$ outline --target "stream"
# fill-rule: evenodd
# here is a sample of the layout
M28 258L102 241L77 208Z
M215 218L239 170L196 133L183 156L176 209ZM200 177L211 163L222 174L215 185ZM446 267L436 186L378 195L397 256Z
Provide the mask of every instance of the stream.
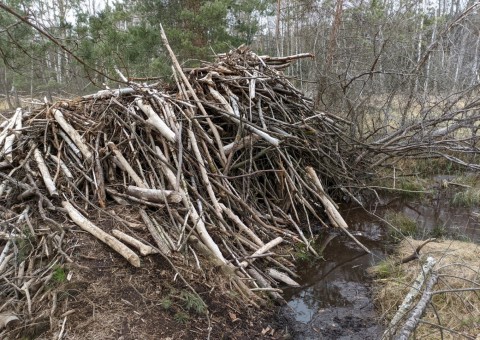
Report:
M371 278L367 273L367 269L382 260L394 249L388 239L388 230L386 225L378 218L368 213L360 207L344 206L339 211L349 226L350 232L373 253L367 254L343 233L331 230L320 235L319 242L326 244L322 259L311 262L300 263L298 268L300 288L284 288L284 295L288 303L281 312L291 321L291 333L295 339L376 339L380 338L384 328L375 310L371 296ZM401 212L417 222L417 237L424 238L432 237L440 231L445 235L463 240L480 242L480 220L478 216L479 208L471 209L452 207L446 193L438 193L435 197L418 201L390 197L376 206L368 207L377 215L382 217L388 212Z

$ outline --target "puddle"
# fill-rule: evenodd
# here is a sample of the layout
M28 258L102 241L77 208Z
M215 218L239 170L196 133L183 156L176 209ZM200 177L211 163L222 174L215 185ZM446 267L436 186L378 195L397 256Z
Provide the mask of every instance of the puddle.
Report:
M325 259L301 265L297 270L301 277L298 281L302 287L284 289L285 297L289 304L283 310L293 322L292 329L295 339L376 339L381 336L383 329L371 300L370 281L365 269L374 265L386 257L393 247L387 243L387 229L383 222L360 208L345 207L340 211L349 226L350 231L366 246L371 250L372 254L366 254L349 238L342 233L326 234L320 237L324 242L328 238L332 238L327 244L323 253ZM476 242L480 242L480 220L478 216L478 209L465 209L451 206L445 197L438 195L430 199L414 202L391 197L383 202L387 204L369 207L379 216L384 216L387 211L402 212L417 222L418 229L426 238L440 228L444 233Z

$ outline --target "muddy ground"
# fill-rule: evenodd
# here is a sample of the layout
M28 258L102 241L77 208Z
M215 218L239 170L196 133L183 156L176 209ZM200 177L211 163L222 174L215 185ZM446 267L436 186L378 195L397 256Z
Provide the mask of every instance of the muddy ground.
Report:
M195 301L189 304L190 292L161 256L155 254L143 259L142 268L134 268L107 247L83 232L75 231L75 237L70 240L70 246L75 248L72 258L75 262L65 265L66 279L55 287L58 294L58 307L55 317L58 321L58 327L43 334L24 334L28 338L38 336L39 339L56 339L65 320L63 339L120 339L124 340L145 339L280 339L291 338L287 321L276 313L276 306L266 306L261 309L240 303L224 285L214 284L209 285L193 268L188 279L193 279L195 289L208 305L208 311L196 310ZM213 269L208 275L216 275Z
M59 306L55 315L58 325L54 329L39 335L39 339L56 339L65 320L63 339L120 339L124 340L143 339L366 339L374 339L379 330L370 298L370 292L366 285L338 282L339 298L349 302L344 308L320 309L308 325L297 322L289 307L271 304L259 309L239 302L228 286L215 280L215 269L208 270L209 277L204 277L192 266L191 270L185 268L181 271L208 305L208 314L204 311L196 311L194 306L188 305L189 290L160 255L152 255L143 259L142 268L133 268L122 258L89 235L74 228L68 245L73 249L72 263L65 265L66 279L53 288L57 291Z

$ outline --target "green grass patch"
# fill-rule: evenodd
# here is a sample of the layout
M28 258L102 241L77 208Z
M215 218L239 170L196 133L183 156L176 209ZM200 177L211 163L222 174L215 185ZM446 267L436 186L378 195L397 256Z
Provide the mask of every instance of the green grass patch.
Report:
M401 212L386 212L385 219L391 224L395 227L395 229L390 227L389 232L389 237L395 241L399 241L408 236L414 236L418 230L416 221Z
M54 283L59 284L65 283L67 280L68 270L60 266L56 266L53 268L53 272L52 279Z
M188 322L190 318L190 317L187 313L180 311L174 315L174 319L177 323L184 324Z
M180 296L180 297L183 301L186 309L188 310L192 310L198 314L204 314L206 311L207 307L202 299L197 296L197 295L192 293L192 292L187 291L183 291Z
M459 192L458 192L453 196L452 203L453 204L457 206L470 207L474 207L480 205L480 189L478 188L469 188L463 191Z
M395 260L391 258L386 258L388 259L383 260L369 270L374 276L381 279L394 278L398 278L402 277L403 273L402 265L400 267Z
M163 309L167 310L171 308L173 304L173 302L170 298L166 297L160 300L160 305Z

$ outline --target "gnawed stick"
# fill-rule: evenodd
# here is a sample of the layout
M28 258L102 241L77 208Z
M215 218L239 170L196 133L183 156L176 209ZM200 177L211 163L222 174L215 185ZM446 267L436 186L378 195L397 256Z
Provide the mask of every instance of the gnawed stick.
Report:
M333 204L328 196L325 192L321 183L317 175L312 167L308 166L306 169L307 174L310 178L318 191L319 197L323 205L331 223L336 227L340 228L358 245L369 254L372 252L360 242L347 230L348 226L343 218Z
M126 193L134 197L139 198L143 200L152 202L157 203L163 203L167 202L172 203L178 203L182 200L181 196L178 192L170 190L154 189L150 189L142 188L134 186L128 186Z
M211 120L203 105L192 86L185 75L173 51L170 46L164 30L162 25L160 25L160 30L161 38L172 60L174 68L180 76L183 82L189 91L191 95L195 101L200 111L206 118L206 120L211 130L214 135L218 148L220 157L223 163L226 163L226 157L223 150L223 144L217 129Z
M142 256L146 256L152 254L158 253L154 248L150 246L145 244L129 235L126 234L119 230L115 229L111 231L113 235L122 241L134 247L139 251Z
M153 109L149 104L144 103L142 99L138 99L135 101L138 106L148 117L147 122L153 126L161 135L171 142L175 142L176 138L175 134L166 124L160 117Z
M22 112L21 108L17 108L15 113L13 117L12 117L7 121L4 122L5 126L3 130L3 131L0 132L0 145L1 147L4 141L8 136L10 131L15 125L17 117L22 114Z
M269 275L273 278L286 284L293 287L298 287L301 285L299 284L288 276L288 275L277 270L272 268L268 268L266 271L268 275Z
M250 275L254 278L257 283L261 288L268 289L267 292L271 297L278 301L285 303L285 302L284 298L280 295L278 291L274 290L273 288L265 278L256 270L250 267L247 271L249 275Z
M247 135L241 139L233 142L224 146L224 151L226 156L228 156L232 153L234 153L248 146L253 145L258 141L261 140L261 137L257 135Z
M116 157L118 161L128 174L139 187L144 188L148 188L146 184L144 182L130 165L129 163L118 149L116 145L112 142L108 142L107 145Z
M98 202L100 207L105 208L106 206L106 200L105 181L104 172L100 157L100 152L99 150L100 146L101 132L98 132L95 144L95 156L94 171L96 178L96 190Z
M66 201L62 201L62 206L66 209L68 214L75 224L77 224L79 227L88 232L97 238L101 241L108 245L127 260L131 264L136 267L140 267L140 260L138 256L129 248L117 239L102 230L82 215L70 202Z
M69 169L66 165L61 159L54 155L50 154L48 154L49 158L51 158L55 163L59 164L61 170L68 179L73 179L74 177Z
M402 264L407 263L414 260L419 258L420 252L423 247L427 244L436 240L436 238L431 238L425 241L417 247L415 251L410 255L400 260L401 265Z
M53 112L55 119L62 128L66 133L72 140L78 148L84 157L87 161L91 161L92 157L92 153L90 152L89 148L85 143L83 139L78 132L78 131L73 128L65 119L61 111L57 109L53 109Z
M265 245L264 244L260 238L249 228L244 224L241 220L232 210L228 208L222 203L220 203L220 206L227 216L237 225L240 230L241 231L245 232L257 245L261 247Z
M3 154L6 160L10 163L12 163L13 159L13 146L16 136L16 134L21 132L12 131L11 135L7 136L5 140L4 149ZM22 126L22 109L18 108L13 119L14 121L14 129L17 130L21 130Z
M54 182L47 167L45 163L45 161L41 153L38 149L39 148L35 148L34 153L34 158L36 162L41 174L46 187L51 197L52 196L57 196L59 195Z
M214 255L214 256L224 264L228 262L224 257L218 246L212 238L209 233L202 218L191 201L188 193L179 186L178 190L182 198L182 202L186 208L190 211L189 217L197 232L199 237ZM176 176L166 164L168 164L165 156L159 147L157 145L156 150L158 157L162 160L161 167L162 171L172 186L176 187Z
M282 237L278 237L273 240L267 243L254 252L250 261L251 262L255 261L255 256L262 254L268 251L282 242L283 242L283 238ZM244 268L248 266L250 262L244 261L240 262L240 266Z
M172 250L169 244L169 243L157 229L153 222L148 215L143 209L139 209L139 212L141 216L151 235L155 241L161 253L167 256L171 254Z

